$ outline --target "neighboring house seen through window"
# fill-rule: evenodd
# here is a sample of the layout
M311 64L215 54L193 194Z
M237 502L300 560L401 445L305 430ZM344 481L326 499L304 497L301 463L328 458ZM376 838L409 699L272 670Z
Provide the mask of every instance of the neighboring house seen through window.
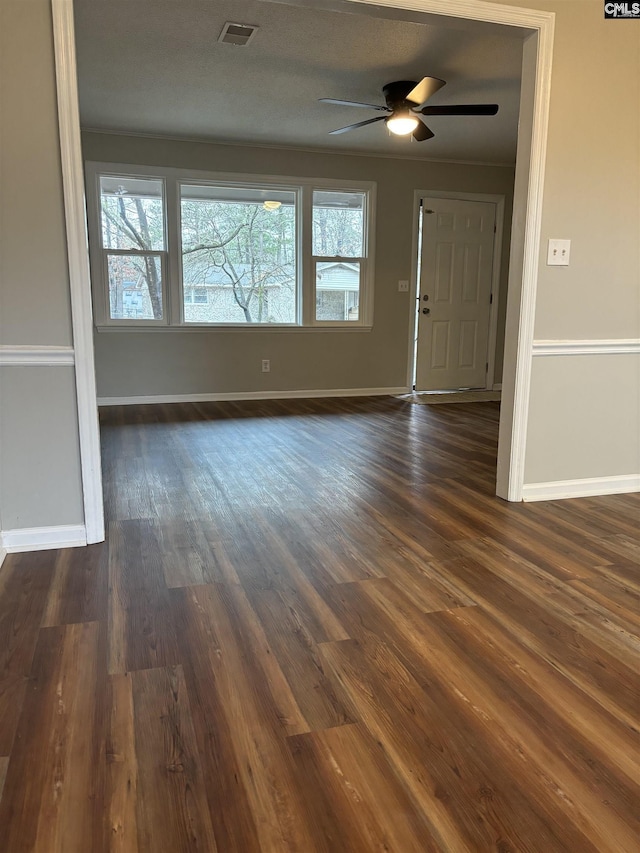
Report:
M373 184L338 185L334 182L259 178L232 181L175 170L143 170L136 168L87 164L92 271L96 325L166 325L301 326L371 325Z

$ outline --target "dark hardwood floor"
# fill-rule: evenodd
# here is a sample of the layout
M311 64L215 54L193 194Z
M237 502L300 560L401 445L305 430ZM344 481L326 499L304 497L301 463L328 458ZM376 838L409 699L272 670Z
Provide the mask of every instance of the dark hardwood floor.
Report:
M290 853L406 853L498 851L502 853L636 853L640 847L639 680L638 674L640 507L638 494L514 506L494 498L498 404L424 406L390 398L112 408L101 411L108 541L83 549L8 556L0 572L0 803L1 853L183 853Z

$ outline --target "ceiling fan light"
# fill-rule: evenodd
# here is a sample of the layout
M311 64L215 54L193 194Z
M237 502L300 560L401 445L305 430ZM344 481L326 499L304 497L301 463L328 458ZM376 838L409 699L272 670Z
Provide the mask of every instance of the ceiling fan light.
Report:
M281 201L273 200L264 200L263 205L264 209L270 211L278 209L282 203Z
M419 124L419 119L406 110L402 112L398 112L389 117L386 121L387 128L393 133L397 135L407 135L413 132Z

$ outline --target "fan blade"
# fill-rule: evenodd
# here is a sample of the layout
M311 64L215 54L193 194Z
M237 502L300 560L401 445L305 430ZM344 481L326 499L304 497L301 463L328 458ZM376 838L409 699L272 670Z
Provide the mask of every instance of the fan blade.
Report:
M371 109L388 112L389 108L385 106L358 102L354 102L329 98L322 98L318 101L331 104Z
M445 81L438 78L430 77L424 77L405 97L406 100L418 105L422 104L430 98L434 94L445 85Z
M340 134L372 123L385 120L386 117L382 116L378 117L353 124L329 132L333 135Z
M412 135L416 141L424 141L428 139L432 138L436 135L421 121L420 122L412 133Z
M497 104L476 104L472 105L457 105L427 106L418 111L424 115L436 116L441 115L456 115L460 116L485 115L496 115L499 108Z

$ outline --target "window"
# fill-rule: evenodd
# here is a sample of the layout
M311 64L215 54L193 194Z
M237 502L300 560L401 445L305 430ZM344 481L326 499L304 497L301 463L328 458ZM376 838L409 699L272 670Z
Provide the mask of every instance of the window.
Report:
M184 299L185 305L197 305L208 304L209 300L209 292L207 287L185 287L184 292Z
M296 253L296 191L272 190L268 188L181 184L180 188L181 208L181 241L183 290L185 294L192 288L208 291L207 308L192 309L185 297L184 321L202 323L257 323L293 324L297 317Z
M372 245L374 185L278 178L236 178L178 170L87 164L90 244L96 324L100 326L263 327L371 327L373 274Z
M163 322L165 317L163 284L165 261L165 229L163 181L137 178L102 176L100 180L100 197L102 262L108 289L108 319L112 321L150 321Z
M315 321L320 322L358 322L363 268L365 261L365 194L320 190L314 190L313 195L313 256L315 291Z

